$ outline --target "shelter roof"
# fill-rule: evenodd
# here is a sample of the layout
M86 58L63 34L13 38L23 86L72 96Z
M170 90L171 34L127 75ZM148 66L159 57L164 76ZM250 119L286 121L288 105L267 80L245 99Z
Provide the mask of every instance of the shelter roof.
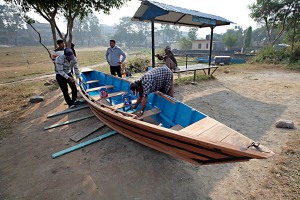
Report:
M206 27L217 26L228 25L233 22L219 16L208 14L193 10L191 10L174 6L156 2L152 1L142 0L141 5L133 16L132 20L137 21L151 21L152 19L157 23L164 23L183 26L196 27L201 28Z

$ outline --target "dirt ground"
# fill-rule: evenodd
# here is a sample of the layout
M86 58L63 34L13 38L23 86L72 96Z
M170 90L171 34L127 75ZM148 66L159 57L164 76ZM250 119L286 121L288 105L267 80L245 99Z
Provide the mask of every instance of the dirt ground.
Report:
M98 122L96 118L91 119L45 131L42 127L86 115L91 112L87 109L48 119L46 115L66 109L60 90L54 91L46 95L44 102L32 104L14 125L14 133L0 142L0 199L56 199L122 199L148 200L167 199L189 200L198 199L292 199L281 192L281 186L268 184L268 180L273 180L271 172L288 141L290 135L299 135L299 129L288 130L275 128L275 122L280 119L293 120L297 129L300 124L300 73L271 67L248 69L229 68L225 70L217 70L215 75L216 79L199 83L195 85L177 86L175 96L176 98L262 144L276 152L275 156L267 160L252 160L248 162L205 166L196 166L151 149L120 135L116 135L82 149L55 159L50 158L52 154L76 144L68 139L75 133ZM106 127L91 135L86 140L108 131ZM298 180L300 183L300 176L298 172Z

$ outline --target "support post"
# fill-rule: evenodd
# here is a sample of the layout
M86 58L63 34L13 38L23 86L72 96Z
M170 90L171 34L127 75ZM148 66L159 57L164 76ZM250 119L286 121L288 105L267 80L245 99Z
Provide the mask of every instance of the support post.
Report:
M211 28L211 32L210 45L209 61L208 75L210 75L210 71L211 61L212 50L213 38L213 29L216 27L212 26L209 28Z
M151 33L152 47L152 68L156 67L155 66L155 47L154 32L154 19L152 19L151 22Z

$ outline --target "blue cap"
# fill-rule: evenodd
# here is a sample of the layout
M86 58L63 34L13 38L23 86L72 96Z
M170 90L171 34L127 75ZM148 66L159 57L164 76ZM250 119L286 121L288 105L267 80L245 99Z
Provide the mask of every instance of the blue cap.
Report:
M67 60L73 60L74 58L74 54L72 49L70 48L65 48L64 50L64 54Z

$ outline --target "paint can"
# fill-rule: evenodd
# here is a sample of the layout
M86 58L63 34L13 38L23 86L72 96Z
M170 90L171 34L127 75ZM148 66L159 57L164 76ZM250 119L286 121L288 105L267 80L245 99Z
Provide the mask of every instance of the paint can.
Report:
M104 98L108 97L108 93L106 88L102 88L101 90L100 88L100 98Z
M126 106L131 106L132 104L132 99L131 94L124 94L122 97L123 101L123 105Z

